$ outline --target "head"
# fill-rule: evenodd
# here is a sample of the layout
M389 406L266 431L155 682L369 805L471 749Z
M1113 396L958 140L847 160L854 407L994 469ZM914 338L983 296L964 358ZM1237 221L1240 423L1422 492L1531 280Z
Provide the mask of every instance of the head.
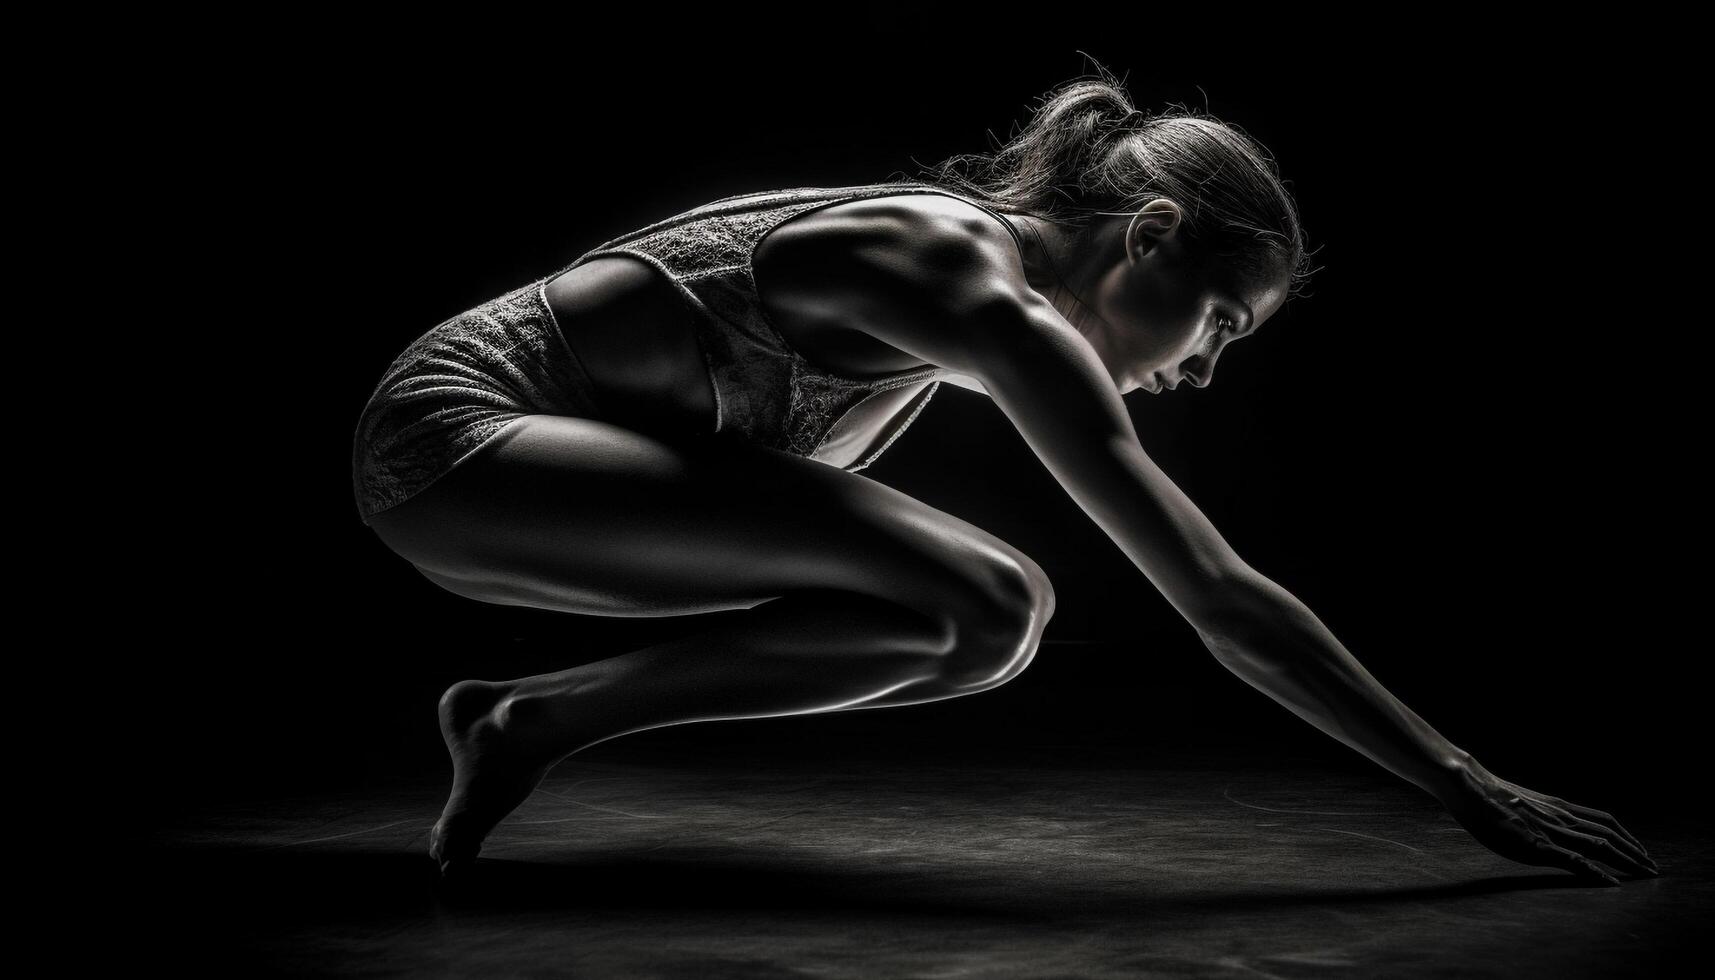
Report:
M1252 335L1283 306L1293 288L1292 270L1283 256L1256 262L1237 261L1200 246L1185 235L1184 209L1171 198L1159 197L1144 203L1137 211L1091 224L1073 261L1077 264L1075 299L1089 313L1071 318L1098 353L1122 393L1141 389L1155 394L1183 383L1200 388L1210 383L1218 360L1229 344Z
M1266 150L1234 126L1190 110L1153 114L1137 111L1116 80L1098 68L1099 78L1066 83L1045 97L1026 125L993 155L960 155L938 165L931 179L1004 210L1033 217L1060 231L1065 246L1055 263L1079 310L1069 317L1097 350L1122 392L1209 384L1218 358L1231 342L1253 334L1293 296L1301 293L1309 275L1309 255L1295 205Z

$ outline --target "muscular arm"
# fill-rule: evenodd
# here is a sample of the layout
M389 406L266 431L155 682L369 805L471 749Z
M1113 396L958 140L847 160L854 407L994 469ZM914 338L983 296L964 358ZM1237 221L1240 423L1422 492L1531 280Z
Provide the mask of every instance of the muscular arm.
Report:
M1394 697L1357 661L1303 603L1239 559L1205 518L1140 449L1119 396L1092 349L1049 305L1026 296L1013 305L986 299L974 307L980 331L1006 342L973 356L973 372L1059 481L1193 625L1219 663L1306 721L1437 798L1478 841L1503 856L1528 864L1563 867L1592 881L1619 883L1594 860L1634 874L1660 874L1644 847L1611 814L1527 789L1494 775Z
M1316 727L1439 798L1454 791L1471 759L1384 689L1299 600L1243 562L1199 509L1146 454L1108 372L1088 341L1029 285L1012 239L991 217L973 209L927 218L912 210L876 216L850 250L830 249L827 281L850 289L821 295L851 311L866 331L899 349L978 380L1056 479L1193 627L1221 664Z
M1143 451L1117 389L1092 347L1027 283L1013 239L992 217L973 207L920 196L905 206L875 200L806 239L822 246L808 250L811 287L789 296L907 353L980 382L1064 488L1193 626L1219 663L1311 724L1436 797L1477 840L1501 855L1528 864L1562 867L1593 880L1618 884L1595 860L1639 875L1660 873L1639 841L1609 813L1522 787L1495 775L1440 735L1381 686L1300 601L1241 561L1206 518Z
M1049 304L1025 297L1015 304L995 302L979 314L997 346L979 357L975 374L1063 487L1183 615L1222 665L1308 722L1406 780L1443 800L1457 790L1470 758L1387 691L1300 600L1241 560L1208 520L1143 451L1118 393L1094 351Z

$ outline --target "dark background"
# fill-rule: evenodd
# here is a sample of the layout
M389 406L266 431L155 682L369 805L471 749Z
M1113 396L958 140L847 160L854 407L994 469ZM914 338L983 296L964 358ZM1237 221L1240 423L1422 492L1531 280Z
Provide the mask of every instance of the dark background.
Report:
M1081 50L1122 76L1141 107L1190 104L1246 129L1274 153L1303 213L1320 268L1309 292L1224 356L1212 387L1127 398L1144 445L1252 565L1298 595L1390 690L1504 778L1619 811L1669 797L1679 750L1704 742L1693 698L1707 643L1678 633L1701 540L1688 409L1707 304L1670 237L1684 221L1677 162L1692 137L1655 98L1672 85L1647 67L1616 71L1579 47L1547 48L1494 34L1409 50L1394 43L1261 46L1151 41L1146 25L1087 33L1013 32L1003 43L903 27L788 30L768 42L690 32L673 43L521 25L420 46L404 31L354 30L250 59L239 45L219 59L248 78L240 94L218 73L173 75L215 121L196 134L206 148L176 173L222 226L199 243L226 301L184 363L220 365L199 417L211 451L182 493L196 542L173 541L143 572L176 596L155 608L167 651L121 665L122 694L181 765L148 773L154 791L188 805L230 794L328 789L446 767L433 704L448 683L557 670L705 628L713 619L610 620L480 604L437 590L359 523L349 481L350 439L360 407L397 351L435 322L563 265L605 239L718 196L779 187L854 184L910 175L952 153L991 149L1053 85L1090 70ZM1246 760L1289 756L1386 774L1225 672L1147 581L1068 498L986 398L949 386L868 474L1012 541L1051 573L1060 604L1036 663L1013 684L972 697L905 709L677 726L606 743L770 746L839 763L851 753L1036 756L1146 766L1186 749ZM191 573L163 569L193 547L204 557Z

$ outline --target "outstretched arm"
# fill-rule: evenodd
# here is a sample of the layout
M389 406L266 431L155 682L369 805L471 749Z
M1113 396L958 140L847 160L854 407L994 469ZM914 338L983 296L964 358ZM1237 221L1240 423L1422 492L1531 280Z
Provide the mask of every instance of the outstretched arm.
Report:
M1092 348L1050 305L1025 298L1015 306L994 303L986 317L997 350L977 367L977 376L1059 482L1179 610L1223 666L1309 723L1436 797L1482 843L1504 856L1526 863L1561 867L1610 884L1618 882L1591 859L1634 874L1658 873L1643 847L1609 815L1524 789L1493 775L1384 688L1300 600L1241 560L1206 518L1143 451L1117 391Z
M978 378L1056 479L1183 615L1222 665L1308 722L1442 800L1454 795L1474 763L1469 754L1443 737L1378 683L1301 601L1242 561L1190 499L1164 474L1142 448L1119 394L1092 348L1048 305L1023 297L1015 304L996 303L985 315L993 349L976 368Z
M1228 597L1197 631L1220 664L1313 725L1435 796L1479 841L1504 856L1526 863L1559 866L1612 885L1618 882L1590 859L1636 874L1660 874L1644 848L1611 815L1534 792L1494 776L1466 752L1450 742L1381 685L1306 606L1279 585L1249 570L1230 580Z
M1018 254L1006 236L980 216L950 229L931 223L883 240L884 247L856 247L822 262L822 301L842 304L874 335L897 348L980 381L1053 476L1194 628L1221 664L1307 721L1438 798L1481 843L1510 858L1614 882L1591 858L1634 873L1652 872L1645 850L1609 815L1524 789L1492 775L1382 687L1299 600L1243 562L1201 512L1145 453L1107 368L1083 336L1028 284Z
M1240 560L1202 513L1144 453L1118 393L1092 348L1047 304L1024 298L1016 305L993 303L985 317L997 352L983 359L976 374L1031 447L1073 497L1181 612L1222 666L1311 724L1436 797L1486 846L1512 859L1531 864L1559 866L1608 883L1618 883L1592 859L1635 874L1657 873L1642 846L1609 815L1527 790L1494 776L1384 688L1300 600Z

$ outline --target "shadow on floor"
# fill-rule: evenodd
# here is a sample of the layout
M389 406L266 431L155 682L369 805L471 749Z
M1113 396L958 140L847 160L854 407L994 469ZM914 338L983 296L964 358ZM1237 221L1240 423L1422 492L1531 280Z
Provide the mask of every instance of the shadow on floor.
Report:
M568 972L588 976L1257 976L1389 975L1566 976L1635 975L1689 941L1708 912L1708 851L1691 828L1635 825L1668 874L1601 889L1561 872L1516 865L1487 852L1412 788L1344 774L1224 769L1102 772L917 765L865 766L838 773L795 764L718 771L701 762L689 768L605 762L560 770L492 836L473 874L455 887L440 882L423 848L445 787L426 781L332 799L313 795L210 810L163 836L145 856L145 887L133 893L133 945L184 973L447 975Z

